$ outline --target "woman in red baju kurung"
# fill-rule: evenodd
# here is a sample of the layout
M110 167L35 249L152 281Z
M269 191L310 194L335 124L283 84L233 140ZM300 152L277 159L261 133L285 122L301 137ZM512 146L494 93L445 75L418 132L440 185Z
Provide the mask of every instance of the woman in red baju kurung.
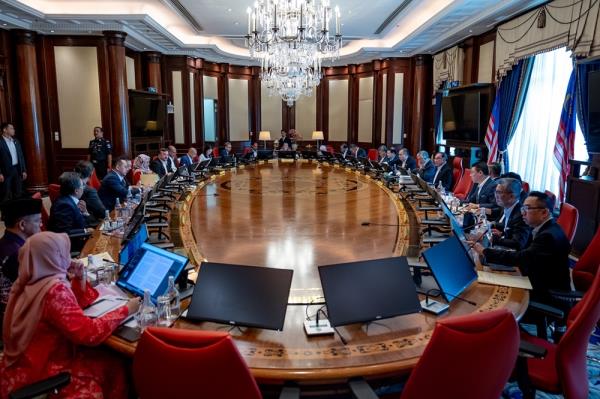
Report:
M19 252L19 276L12 288L4 319L4 355L0 368L0 396L5 399L10 392L23 386L49 377L63 371L71 372L71 383L60 391L59 397L78 398L125 398L127 394L126 374L123 363L115 354L99 349L88 348L101 344L130 313L135 311L139 305L139 299L132 299L125 305L99 318L91 319L83 314L82 308L90 304L98 297L98 293L86 282L84 289L81 279L82 264L70 260L70 242L67 235L48 232L41 232L29 238ZM71 278L71 284L67 280L67 273Z

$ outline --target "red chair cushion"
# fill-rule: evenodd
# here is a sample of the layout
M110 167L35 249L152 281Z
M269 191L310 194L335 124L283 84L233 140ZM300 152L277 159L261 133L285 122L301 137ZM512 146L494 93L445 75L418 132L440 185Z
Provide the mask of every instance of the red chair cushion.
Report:
M42 231L46 231L49 217L49 215L44 205L42 204L41 212L42 220L42 224L41 229ZM37 192L32 195L32 198L42 200L42 197L41 192Z
M565 202L562 204L560 214L556 222L560 225L568 239L572 243L576 232L578 221L578 210L572 205Z
M452 163L453 169L453 190L455 190L464 172L464 170L462 164L462 158L457 156L455 156Z
M521 333L521 339L544 348L548 351L546 357L542 359L528 359L528 368L531 381L534 386L545 391L555 393L561 393L561 388L556 363L556 356L557 346L543 339L525 333Z
M577 290L585 292L591 287L594 277L597 274L600 263L600 229L598 229L588 246L575 265L573 269L572 278L574 286Z
M94 188L94 189L99 190L100 186L101 186L101 182L98 178L96 174L95 170L94 170L88 181L88 185L89 185Z
M465 200L472 187L473 183L471 178L470 173L463 173L462 177L456 186L454 190L454 195L461 200Z
M49 184L48 189L48 195L50 199L51 203L55 203L54 202L60 195L60 185L58 184Z
M369 161L370 160L376 161L378 158L378 150L376 149L369 149L368 154Z

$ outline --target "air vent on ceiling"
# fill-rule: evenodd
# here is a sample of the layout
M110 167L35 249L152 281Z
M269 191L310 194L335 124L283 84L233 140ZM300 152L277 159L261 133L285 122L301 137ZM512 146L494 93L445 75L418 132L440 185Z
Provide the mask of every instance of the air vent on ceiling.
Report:
M405 0L392 12L378 28L374 33L379 34L385 30L388 26L413 0Z
M179 0L168 0L169 3L180 12L183 17L192 25L197 32L202 32L203 28L189 12L180 2Z

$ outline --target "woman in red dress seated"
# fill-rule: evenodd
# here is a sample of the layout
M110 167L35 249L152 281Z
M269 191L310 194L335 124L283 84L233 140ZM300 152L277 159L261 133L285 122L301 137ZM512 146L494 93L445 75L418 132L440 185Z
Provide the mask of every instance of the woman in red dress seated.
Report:
M19 252L19 276L12 288L6 310L3 329L4 354L0 369L0 396L5 399L10 392L23 386L52 376L64 371L71 372L71 383L60 391L58 397L79 398L127 398L126 374L123 362L115 355L105 350L88 348L100 344L107 339L125 318L139 307L139 299L132 299L127 304L96 319L92 319L84 315L82 309L90 304L98 297L98 292L87 283L82 283L82 263L70 260L70 242L67 235L48 232L41 232L29 238Z

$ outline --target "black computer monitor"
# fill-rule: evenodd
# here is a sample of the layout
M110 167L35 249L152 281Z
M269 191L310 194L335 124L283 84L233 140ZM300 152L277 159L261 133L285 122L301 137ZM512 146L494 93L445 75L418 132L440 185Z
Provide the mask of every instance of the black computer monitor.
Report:
M295 159L296 155L296 151L285 151L279 150L278 153L278 158L283 159Z
M206 262L201 265L187 315L188 319L219 322L227 324L261 328L275 330L283 329L293 270L251 266L224 264Z
M448 302L458 296L477 279L477 275L473 261L466 250L458 237L454 235L430 248L423 252L423 257L430 268L443 297Z
M273 157L273 150L266 150L262 149L264 150L258 150L257 153L257 159L262 160L272 159Z
M393 257L384 259L370 260L331 265L319 266L319 273L327 307L330 324L336 326L388 318L400 315L420 312L421 308L415 286L405 257Z

